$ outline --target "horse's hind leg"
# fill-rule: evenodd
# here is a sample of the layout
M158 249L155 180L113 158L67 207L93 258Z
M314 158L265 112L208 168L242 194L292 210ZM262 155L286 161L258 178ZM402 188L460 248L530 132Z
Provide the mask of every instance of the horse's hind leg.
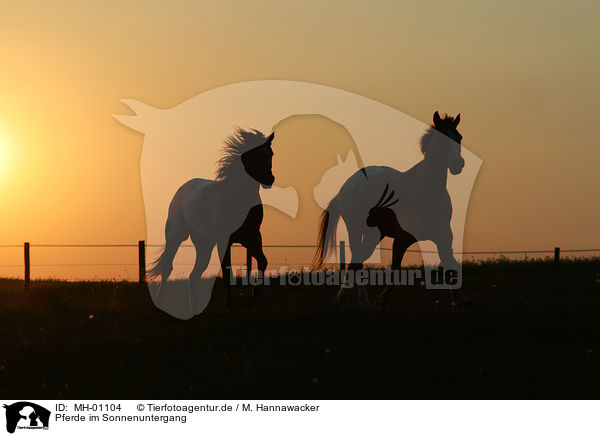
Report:
M226 300L226 307L231 309L232 305L231 288L234 284L233 275L231 268L231 242L229 239L227 243L218 243L217 246L221 260L221 267L223 279L223 283L225 288Z
M194 245L196 253L196 257L194 267L189 277L190 286L192 289L196 289L201 279L203 273L206 269L209 263L214 245L208 240L202 238L196 237L192 234L192 241Z
M161 275L161 282L157 290L156 297L160 303L164 295L162 291L173 269L173 261L180 245L188 238L189 233L183 221L171 217L169 217L165 226L165 248L152 269L152 273L154 276Z
M166 283L173 269L173 260L180 246L189 236L189 231L182 219L178 219L168 218L165 228L165 238L166 242L164 251L160 259L161 288Z
M357 276L356 272L362 270L363 266L363 262L355 262L353 259L348 266L348 275L352 274L354 279L351 283L355 284L358 290L358 296L359 306L366 307L370 305L368 295L365 288L363 284L356 284L355 281ZM346 276L346 280L340 289L337 295L337 303L340 304L345 300L348 292L354 286L349 286L347 280L350 280L350 278Z
M348 272L356 276L356 271L361 270L365 261L370 257L381 239L379 231L376 229L366 228L364 233L350 224L351 225L347 225L349 237L350 247L352 254L351 261L348 267ZM359 304L364 307L369 306L369 298L365 287L362 283L357 286ZM337 303L341 303L345 298L348 292L351 288L344 282L337 296Z
M362 268L362 260L358 261L358 257L357 255L360 250L360 247L362 243L362 232L359 226L353 225L352 221L346 217L343 217L347 227L349 241L349 245L352 255L350 263L347 268L348 274L344 279L334 301L338 305L343 303L346 298L349 291L352 287L348 285L347 281L349 280L349 274L352 274L357 270ZM343 268L345 271L345 264ZM349 272L353 270L353 273Z
M195 237L193 233L191 236L196 252L196 257L194 267L189 276L189 286L190 296L189 300L190 308L193 311L195 307L195 296L196 292L202 291L201 286L202 273L205 271L209 263L214 245L211 241L199 237Z

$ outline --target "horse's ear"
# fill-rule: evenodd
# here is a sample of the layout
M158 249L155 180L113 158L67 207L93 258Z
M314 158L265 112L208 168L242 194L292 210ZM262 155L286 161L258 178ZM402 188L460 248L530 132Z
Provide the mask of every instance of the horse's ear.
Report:
M272 141L274 137L274 132L268 136L266 141L263 145L268 147L271 146Z
M439 127L441 123L441 119L439 115L438 111L436 111L433 116L433 118L434 126Z
M457 127L460 122L460 113L459 113L454 120L454 124L453 122L455 128Z

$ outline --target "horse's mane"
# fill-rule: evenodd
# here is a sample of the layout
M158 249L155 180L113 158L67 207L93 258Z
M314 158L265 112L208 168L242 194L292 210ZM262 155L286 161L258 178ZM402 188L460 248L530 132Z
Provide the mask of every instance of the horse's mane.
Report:
M267 140L263 133L255 129L245 130L237 127L232 135L225 140L222 152L223 156L217 161L216 180L223 180L234 174L239 174L241 162L240 156L246 152L264 144Z
M434 142L437 134L442 133L432 124L421 138L420 143L421 151L425 156ZM454 117L444 114L444 119L443 117L442 122L450 124L454 122Z

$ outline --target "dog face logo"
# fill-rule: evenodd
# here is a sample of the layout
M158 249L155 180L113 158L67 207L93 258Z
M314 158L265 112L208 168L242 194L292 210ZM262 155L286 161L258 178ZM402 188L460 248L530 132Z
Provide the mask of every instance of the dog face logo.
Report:
M16 429L48 429L50 416L51 412L43 407L31 402L27 402L26 401L13 403L12 405L2 405L6 410L6 428L9 433L14 433Z

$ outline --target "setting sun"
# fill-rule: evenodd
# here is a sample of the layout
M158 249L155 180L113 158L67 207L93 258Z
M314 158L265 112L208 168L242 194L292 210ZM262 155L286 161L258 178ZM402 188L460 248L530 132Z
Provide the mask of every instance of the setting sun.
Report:
M6 146L4 138L0 132L0 181L4 181L5 176L6 172Z
M12 167L13 163L11 157L12 153L11 153L9 148L10 146L9 141L7 138L6 130L0 127L0 191L5 189L9 177L12 172L13 174Z
M0 123L0 191L4 191L4 195L6 195L8 190L14 189L13 182L17 179L20 174L19 172L22 168L21 164L23 161L21 156L17 147L18 142L14 130L8 127L7 123Z

